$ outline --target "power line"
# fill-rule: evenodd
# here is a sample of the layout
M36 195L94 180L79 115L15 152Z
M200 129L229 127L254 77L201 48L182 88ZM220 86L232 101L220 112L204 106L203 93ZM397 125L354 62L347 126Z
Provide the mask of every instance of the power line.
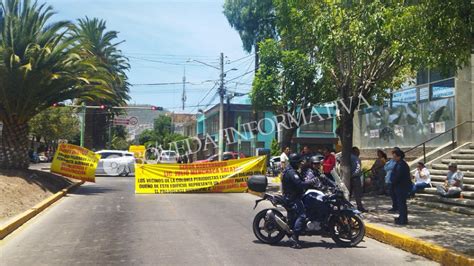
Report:
M199 58L210 58L215 59L217 60L215 55L206 55L198 54L200 55L184 54L166 54L152 53L132 52L126 52L125 55L139 55L157 57L165 57L170 58L168 57L175 58Z
M255 70L251 70L249 71L248 71L244 73L243 74L233 78L226 81L226 83L230 83L228 82L238 79L251 73L255 72Z
M208 90L204 97L199 101L197 105L200 105L207 97L210 93L212 91L216 88L217 84L217 81L212 88ZM191 112L191 113L195 111L195 109L196 109L198 108L194 108Z
M188 61L189 57L188 59L184 59L184 58L177 61L173 61L173 62L161 60L145 58L132 56L127 56L130 58L135 60L139 60L149 62L164 64L170 65L183 66L202 66L199 64L193 64L189 62ZM209 61L210 64L215 63L215 61Z
M175 82L165 82L147 83L139 83L129 84L132 86L155 86L174 85L182 85L183 83L183 81L177 81ZM216 80L203 80L205 81L195 82L185 82L185 84L192 85L204 85L202 84L218 81Z
M246 56L240 58L229 62L228 64L232 64L247 58L252 57L252 58L256 55L253 53L251 54L250 54Z

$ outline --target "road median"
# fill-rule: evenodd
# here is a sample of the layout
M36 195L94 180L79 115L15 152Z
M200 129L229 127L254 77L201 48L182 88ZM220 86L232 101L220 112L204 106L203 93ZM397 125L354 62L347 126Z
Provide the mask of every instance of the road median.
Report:
M31 219L44 210L52 204L57 201L64 196L69 192L75 188L83 184L85 182L81 181L82 182L75 183L66 188L61 190L53 195L49 197L37 204L33 207L16 216L4 225L0 226L0 240L3 239L22 225Z

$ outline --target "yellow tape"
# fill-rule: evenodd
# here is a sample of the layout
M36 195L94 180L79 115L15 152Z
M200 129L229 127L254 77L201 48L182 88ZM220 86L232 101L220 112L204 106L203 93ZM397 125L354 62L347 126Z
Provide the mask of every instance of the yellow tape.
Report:
M135 164L135 192L138 194L180 193L187 192L245 192L247 189L247 183L248 177L258 174L265 174L266 170L266 162L265 156L253 157L236 160L231 160L219 162L184 164L158 164L154 165L146 164Z

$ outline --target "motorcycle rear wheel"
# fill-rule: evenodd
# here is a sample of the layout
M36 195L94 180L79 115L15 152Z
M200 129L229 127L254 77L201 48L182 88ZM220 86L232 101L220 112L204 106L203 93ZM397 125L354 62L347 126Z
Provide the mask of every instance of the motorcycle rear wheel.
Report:
M259 212L255 217L253 221L253 230L254 234L257 238L259 240L264 243L269 244L275 244L281 241L286 235L285 231L279 228L275 221L271 221L264 219L266 218L266 214L268 210L272 210L276 216L282 218L284 217L282 213L275 209L266 209Z
M354 247L358 245L363 239L365 235L365 225L362 219L359 215L354 214L344 213L333 219L330 225L331 237L335 243L339 246L344 247Z

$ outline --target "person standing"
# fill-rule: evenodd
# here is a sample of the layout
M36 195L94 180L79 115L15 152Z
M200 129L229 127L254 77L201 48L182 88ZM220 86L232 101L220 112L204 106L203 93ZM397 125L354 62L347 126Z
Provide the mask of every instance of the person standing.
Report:
M392 184L396 197L397 201L397 205L399 212L399 217L394 219L395 224L402 225L408 225L408 217L407 200L408 196L412 189L412 185L410 171L408 164L404 161L405 155L403 151L399 150L395 150L393 154L393 158L396 162L396 164L391 175L391 180Z
M376 160L371 168L371 171L373 179L373 183L375 187L375 192L379 195L383 195L384 193L384 189L385 177L386 173L384 169L384 167L387 161L387 156L381 149L377 150L377 160Z
M385 178L386 192L391 198L392 202L392 207L387 211L390 212L398 212L397 200L396 197L391 181L391 174L396 164L396 162L393 158L395 149L396 150L401 150L397 147L394 147L391 153L392 155L392 159L391 159L385 164L384 169L386 172Z
M301 156L303 160L309 161L312 156L312 152L310 148L309 147L305 145L303 148L302 153L301 151Z
M361 212L367 212L367 210L363 207L362 200L362 183L361 179L362 173L362 168L361 161L359 157L360 155L360 151L357 147L353 147L352 149L351 160L351 172L350 191L351 193L354 197L357 205L357 209Z
M335 155L331 152L329 148L325 147L323 150L324 159L323 162L323 174L328 178L333 181L335 181L334 177L332 176L331 171L335 168L336 164L336 159Z
M291 151L289 147L287 146L282 149L282 152L280 156L280 165L282 172L285 169L288 163L288 155L289 155Z
M421 162L418 162L417 168L414 175L415 183L413 187L412 191L410 195L413 196L420 191L424 190L426 188L431 186L430 171L426 168L424 163L420 161Z

